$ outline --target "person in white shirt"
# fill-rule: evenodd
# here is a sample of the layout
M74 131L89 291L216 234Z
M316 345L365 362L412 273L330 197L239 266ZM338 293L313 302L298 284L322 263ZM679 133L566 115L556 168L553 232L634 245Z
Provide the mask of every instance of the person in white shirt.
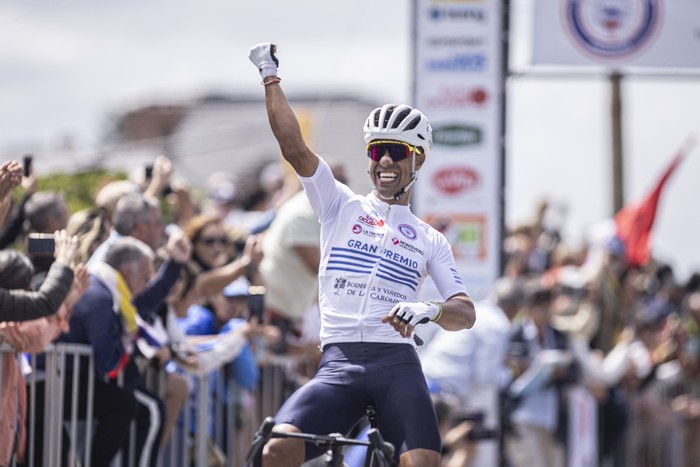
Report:
M520 309L524 296L522 284L518 279L503 277L495 282L487 299L477 302L479 318L471 330L452 333L439 329L420 355L424 373L432 393L437 397L448 402L452 409L452 418L464 414L482 414L484 428L498 428L500 418L499 407L499 394L512 380L512 370L505 364L513 326L512 322ZM470 463L472 467L498 465L498 442L494 439L479 441Z

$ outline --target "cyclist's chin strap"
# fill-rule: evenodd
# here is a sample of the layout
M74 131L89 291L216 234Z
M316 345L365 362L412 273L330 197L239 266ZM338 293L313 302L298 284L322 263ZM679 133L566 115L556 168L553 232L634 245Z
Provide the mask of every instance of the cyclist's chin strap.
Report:
M388 200L392 199L397 201L401 199L415 182L417 179L416 168L415 170L416 162L416 152L412 150L411 159L412 157L411 170L411 176L408 184L395 193L392 197L385 197L380 194L379 196L384 200Z

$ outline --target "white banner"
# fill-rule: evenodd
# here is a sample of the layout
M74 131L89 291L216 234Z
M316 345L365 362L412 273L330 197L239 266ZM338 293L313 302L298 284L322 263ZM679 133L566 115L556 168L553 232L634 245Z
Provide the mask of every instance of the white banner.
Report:
M428 161L420 171L413 200L417 215L444 233L452 245L458 268L472 296L481 296L500 273L501 207L500 203L501 181L501 97L499 93L502 80L501 53L501 36L502 6L499 0L415 0L414 9L416 32L414 48L415 86L414 105L427 115L433 129L433 147Z
M532 25L533 48L532 55L532 65L600 65L618 69L623 68L700 68L700 0L559 0L558 2L548 1L535 1Z
M597 401L583 386L575 386L568 391L568 411L569 417L568 436L568 458L567 467L598 467L598 436Z

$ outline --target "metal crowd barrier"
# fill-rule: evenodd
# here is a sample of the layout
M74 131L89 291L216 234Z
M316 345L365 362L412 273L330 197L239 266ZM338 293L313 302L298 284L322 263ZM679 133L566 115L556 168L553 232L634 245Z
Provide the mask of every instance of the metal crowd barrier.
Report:
M160 452L158 464L165 467L216 466L240 466L255 431L266 416L273 415L292 390L304 382L303 377L313 375L313 363L308 360L287 356L268 356L260 365L260 383L254 391L247 391L233 384L224 384L228 375L223 367L203 377L190 377L191 392L169 441ZM41 465L48 467L60 467L64 438L69 440L66 449L69 465L89 467L91 452L90 436L95 426L92 409L94 372L88 370L87 411L84 421L78 416L79 374L82 364L92 369L93 363L91 347L83 345L59 344L49 346L43 354L45 365L43 371L36 368L37 354L22 356L4 343L0 350L5 355L10 355L25 371L28 411L34 415L43 404L43 413L39 415L44 429L38 434L37 417L33 415L27 418L27 453L26 466L33 467L40 461L34 458L37 452L42 452ZM683 467L700 464L697 442L700 431L700 421L684 419L671 406L679 394L700 395L697 382L671 378L661 378L642 397L638 394L628 399L628 419L624 442L616 465ZM149 388L162 395L165 378L165 372L151 369L146 375L146 383ZM64 393L66 378L72 378L71 409L69 414L64 413ZM125 465L134 466L135 453L119 453L112 466L122 466L121 460L128 460ZM39 434L44 436L40 450L35 449ZM0 358L0 389L4 373L3 362ZM38 401L40 384L44 389L44 399ZM73 371L66 371L68 363L73 366ZM569 409L573 417L578 411ZM16 466L14 458L11 465Z
M191 391L169 440L160 452L158 465L167 467L214 466L242 466L245 454L261 421L267 416L273 415L293 389L304 382L298 375L313 373L312 363L306 359L288 356L268 356L260 365L260 382L255 390L247 391L225 380L229 377L224 366L203 377L189 376ZM20 355L4 344L0 351L13 354L20 364L24 357L31 363L22 367L31 370L25 377L27 392L27 404L30 414L35 414L39 403L43 401L43 439L41 464L46 467L60 467L65 433L68 444L65 448L68 456L68 465L89 467L91 452L90 435L96 426L93 420L94 379L92 351L91 346L61 343L49 346L43 353L45 367L41 371L36 369L37 354ZM37 417L32 415L26 419L27 433L26 466L33 467L38 464L36 459ZM88 365L87 411L85 420L80 420L78 414L79 380L81 365ZM163 396L165 372L151 369L145 375L146 387ZM113 467L125 465L134 466L135 452L120 452L112 463ZM71 414L64 414L64 394L66 379L72 377ZM44 385L44 397L42 401L37 400L37 385ZM2 362L0 358L0 388L2 383ZM66 372L67 364L72 364L74 370ZM132 441L135 432L132 422Z
M647 387L632 394L629 400L629 418L625 435L626 442L624 454L626 465L637 465L643 467L684 467L700 465L700 456L698 445L700 438L700 419L687 419L675 407L677 396L690 395L696 398L700 397L700 384L697 378L688 378L681 373L675 361L659 366L656 379Z

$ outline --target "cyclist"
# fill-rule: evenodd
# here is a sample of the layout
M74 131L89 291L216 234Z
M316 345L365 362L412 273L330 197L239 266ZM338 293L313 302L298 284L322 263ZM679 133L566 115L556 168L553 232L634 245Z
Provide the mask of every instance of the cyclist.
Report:
M277 413L275 430L321 434L346 433L363 417L367 403L376 406L379 432L394 445L402 466L438 466L440 462L440 437L430 396L411 337L415 325L432 320L445 329L455 331L471 327L475 321L475 308L457 271L450 246L444 236L412 214L409 205L410 190L432 144L431 126L421 112L406 105L386 105L372 111L364 126L370 173L375 189L366 196L358 195L334 179L326 162L306 146L298 122L280 85L274 44L262 43L251 48L249 58L261 73L270 125L285 158L294 168L321 223L321 261L319 273L321 320L320 340L323 354L316 376L292 395ZM298 440L275 438L266 445L262 460L265 466L295 466L322 453ZM430 274L445 302L418 302L421 285Z

